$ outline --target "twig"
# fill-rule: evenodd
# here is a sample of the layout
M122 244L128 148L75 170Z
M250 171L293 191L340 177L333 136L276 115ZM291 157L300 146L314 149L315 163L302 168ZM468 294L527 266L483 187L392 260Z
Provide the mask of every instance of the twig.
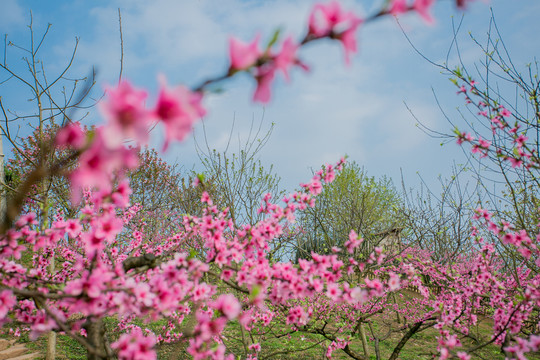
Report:
M120 69L118 82L120 83L121 81L123 69L123 59L124 55L123 42L122 22L121 15L121 10L122 9L118 8L118 16L119 26L120 42L121 52L120 65Z

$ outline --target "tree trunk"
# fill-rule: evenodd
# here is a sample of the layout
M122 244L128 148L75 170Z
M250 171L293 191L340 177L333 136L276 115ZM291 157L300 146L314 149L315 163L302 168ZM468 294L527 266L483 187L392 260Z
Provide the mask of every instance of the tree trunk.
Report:
M3 186L0 189L0 223L3 223L4 219L5 219L7 202L6 199L6 188ZM4 157L2 137L0 134L0 179L3 185L5 183L4 159Z
M56 358L56 332L52 331L49 331L47 339L47 347L46 360L55 360Z
M87 340L90 345L95 349L95 352L87 350L87 360L105 360L108 358L106 354L108 353L107 349L107 345L105 342L105 326L102 319L93 320L89 318L83 326L87 333Z
M360 324L359 329L359 331L362 343L364 353L365 357L369 358L369 353L365 331L364 326L363 324Z
M46 360L55 360L56 358L56 332L54 331L49 331L47 339L47 345ZM49 266L49 270L50 274L54 274L55 270L55 260L54 255L51 259L51 261Z
M400 324L402 323L401 318L399 311L396 310L396 320L398 324ZM391 293L392 298L397 308L399 304L395 295L395 293Z
M394 349L393 353L391 355L388 360L397 360L398 357L400 352L403 348L407 342L420 328L423 323L423 321L422 321L415 323L403 337Z

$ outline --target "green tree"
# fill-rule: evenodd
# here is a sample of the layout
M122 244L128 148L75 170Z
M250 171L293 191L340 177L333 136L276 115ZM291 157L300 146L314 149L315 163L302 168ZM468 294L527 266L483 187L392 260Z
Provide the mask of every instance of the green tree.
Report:
M309 258L312 251L322 254L331 252L331 248L335 246L340 247L347 241L350 231L355 230L358 234L366 239L362 246L361 253L366 256L378 245L387 231L401 228L401 218L400 214L401 202L400 196L389 178L385 177L378 179L368 176L367 171L356 163L352 162L346 164L333 182L324 186L321 194L317 199L315 207L307 209L298 220L301 231L296 239L295 250L296 259Z

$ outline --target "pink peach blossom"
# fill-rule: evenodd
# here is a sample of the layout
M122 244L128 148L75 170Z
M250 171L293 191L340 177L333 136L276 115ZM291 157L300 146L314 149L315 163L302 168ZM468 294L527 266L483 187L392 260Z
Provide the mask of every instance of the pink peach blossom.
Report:
M148 140L150 113L145 107L146 91L135 89L128 81L121 81L116 88L109 88L105 91L107 96L106 101L100 104L100 108L108 122L107 126L104 129L104 137L108 145L112 147L119 147L125 139L130 138L142 144L146 144Z
M202 105L202 94L192 92L188 89L182 86L178 86L172 89L168 88L164 80L162 80L162 85L154 112L154 117L163 123L165 127L165 138L163 152L167 149L171 140L175 140L182 141L191 131L194 122L204 116L206 112Z
M251 43L247 44L235 38L230 38L229 42L229 46L230 66L232 70L243 70L252 66L253 66L261 54L258 43L260 38L258 34Z

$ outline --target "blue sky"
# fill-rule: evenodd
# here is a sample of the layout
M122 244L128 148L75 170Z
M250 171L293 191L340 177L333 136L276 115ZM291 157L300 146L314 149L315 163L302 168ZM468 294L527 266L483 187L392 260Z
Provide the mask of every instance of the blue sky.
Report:
M312 170L327 162L334 162L344 155L364 166L371 176L389 175L398 186L401 168L408 186L418 185L418 172L429 185L436 186L438 175L449 175L452 164L464 162L463 152L453 143L440 147L440 141L429 137L419 130L405 103L423 123L436 130L450 132L451 128L438 107L432 92L436 93L450 118L459 116L456 107L463 105L454 87L440 71L421 58L407 42L394 18L387 17L362 28L358 33L359 50L350 67L345 67L342 49L336 42L320 42L302 50L301 56L312 69L310 73L292 72L292 82L276 81L271 103L264 107L250 102L254 85L245 75L223 85L225 92L207 97L205 104L209 113L205 120L208 142L213 149L224 150L235 118L234 139L230 151L237 149L237 138L246 139L252 119L259 121L264 117L263 130L275 123L274 133L260 155L264 165L272 164L288 189L309 178ZM227 40L232 34L248 42L257 32L267 39L277 26L298 39L304 34L308 13L314 1L269 0L265 1L227 0L176 1L172 0L140 1L117 0L109 1L44 1L2 0L0 32L9 34L8 39L20 45L28 44L29 11L33 11L34 29L38 35L49 22L53 25L41 52L49 73L56 73L67 62L77 36L80 40L77 58L69 74L86 76L93 65L99 70L98 89L109 83L115 83L118 76L120 52L117 9L121 7L124 39L124 78L155 93L158 74L165 74L169 83L193 85L211 76L221 74L227 67ZM482 59L482 53L470 39L469 32L484 42L492 9L499 28L517 66L525 70L524 64L532 61L540 48L540 24L537 20L540 4L537 0L500 1L470 3L459 37L462 59L470 66ZM427 57L438 62L444 61L452 39L452 21L459 22L461 15L450 1L439 1L434 8L436 23L430 26L414 15L401 16L400 22L408 36ZM164 157L187 168L198 167L193 138L183 143L171 147ZM0 95L21 113L28 105L19 88L1 85ZM345 8L364 14L372 13L381 2L342 0ZM15 66L20 62L21 53L10 46L7 59ZM195 126L195 137L202 142L202 126ZM161 136L159 129L153 136L156 142ZM453 52L449 59L451 64L457 60Z

